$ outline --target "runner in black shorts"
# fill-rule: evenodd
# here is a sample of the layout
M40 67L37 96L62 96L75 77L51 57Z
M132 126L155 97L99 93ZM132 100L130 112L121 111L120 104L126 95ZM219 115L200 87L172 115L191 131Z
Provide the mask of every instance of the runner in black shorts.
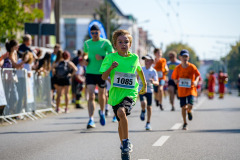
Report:
M172 106L172 107L171 111L175 111L174 102L175 94L177 94L177 86L173 80L171 78L173 71L175 68L177 66L182 62L177 59L177 53L174 51L170 51L168 54L170 60L167 63L169 69L168 76L168 89L170 101L170 103Z

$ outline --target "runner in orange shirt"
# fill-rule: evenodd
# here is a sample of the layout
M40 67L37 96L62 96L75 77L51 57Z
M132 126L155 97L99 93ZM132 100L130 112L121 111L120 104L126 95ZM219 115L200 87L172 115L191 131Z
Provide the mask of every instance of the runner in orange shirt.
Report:
M193 97L196 96L197 96L197 92L196 87L198 83L200 75L199 71L198 71L197 67L189 62L189 54L188 50L183 49L180 53L181 65L178 65L174 70L172 76L172 78L174 81L178 86L178 95L180 99L180 106L182 109L182 115L184 123L183 126L183 130L187 130L186 111L188 114L188 118L191 122L192 118L192 113L191 111L193 107Z
M165 76L166 76L168 71L168 67L166 61L166 59L164 58L162 58L162 51L159 49L155 49L154 56L155 54L156 59L158 59L158 61L156 61L154 68L157 72L159 80L158 95L159 97L158 98L160 109L163 110L162 101L162 97L164 96L164 92L163 87L165 83Z

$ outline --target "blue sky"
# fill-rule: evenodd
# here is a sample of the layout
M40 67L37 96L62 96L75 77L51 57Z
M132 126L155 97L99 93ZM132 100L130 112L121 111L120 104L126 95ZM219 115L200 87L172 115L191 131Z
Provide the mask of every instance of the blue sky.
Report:
M137 20L140 26L149 32L149 37L158 48L163 43L163 50L169 44L173 42L181 42L186 43L192 47L200 58L201 59L218 59L222 56L226 55L229 52L231 44L235 44L236 41L240 40L240 0L113 0L124 14L132 14ZM144 22L149 19L149 22Z

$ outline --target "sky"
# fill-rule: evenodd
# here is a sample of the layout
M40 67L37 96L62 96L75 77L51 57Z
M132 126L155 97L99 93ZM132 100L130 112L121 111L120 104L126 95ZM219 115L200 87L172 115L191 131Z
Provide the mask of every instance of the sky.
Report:
M113 0L122 12L125 15L132 14L137 20L138 25L148 32L149 37L158 49L161 45L164 51L167 45L174 42L181 42L187 44L192 47L201 60L206 59L211 59L218 60L230 51L230 46L233 45L240 40L240 0Z

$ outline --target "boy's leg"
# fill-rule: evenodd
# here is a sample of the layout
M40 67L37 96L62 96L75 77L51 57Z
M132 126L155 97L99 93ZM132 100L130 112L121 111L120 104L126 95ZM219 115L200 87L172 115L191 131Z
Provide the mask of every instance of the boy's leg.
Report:
M104 112L106 101L105 102L106 99L106 88L100 88L99 86L98 91L99 91L98 95L98 99L101 111L102 111L103 114Z
M118 116L120 120L119 123L119 135L121 139L121 140L126 139L128 139L128 122L127 117L125 112L125 108L123 107L119 107L121 108L118 108L117 112L117 116Z
M168 87L169 97L170 103L172 107L172 110L174 110L174 98L175 94L174 91L175 89L173 85L169 85Z
M147 94L146 98L147 96L147 123L151 123L150 122L152 111L152 93L145 93Z
M159 85L159 96L158 94L159 98L158 100L159 100L160 109L163 110L162 103L162 99L164 95L163 86L164 85Z
M140 97L141 105L142 110L141 111L140 118L143 122L145 119L146 105L146 102L143 97L145 96L143 95L138 96Z
M188 108L186 104L185 106L182 107L182 115L184 123L184 124L188 122L186 120L186 116L187 108Z

